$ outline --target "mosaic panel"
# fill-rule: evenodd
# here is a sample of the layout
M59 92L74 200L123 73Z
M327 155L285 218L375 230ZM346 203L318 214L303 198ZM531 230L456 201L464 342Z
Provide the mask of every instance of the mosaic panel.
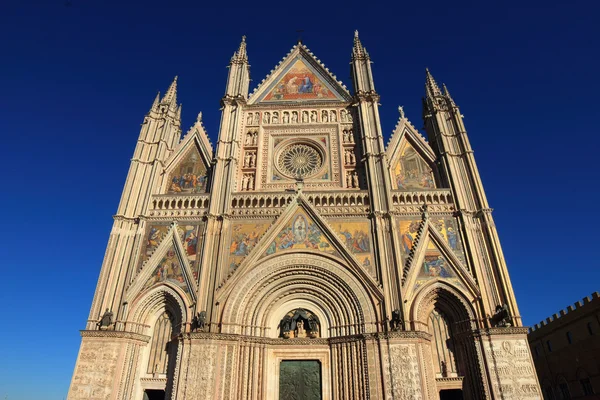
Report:
M171 173L169 179L168 194L181 194L202 193L206 191L207 175L207 170L196 147L194 146Z
M432 170L427 163L414 149L408 142L402 148L398 162L396 163L393 171L395 184L397 189L431 189L435 188L435 184L433 178Z

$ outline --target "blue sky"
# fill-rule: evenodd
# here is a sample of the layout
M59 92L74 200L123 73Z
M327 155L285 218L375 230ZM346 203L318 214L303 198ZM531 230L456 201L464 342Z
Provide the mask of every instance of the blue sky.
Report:
M440 83L445 82L461 108L499 233L524 323L533 324L600 288L599 258L586 252L598 246L599 213L594 210L599 198L598 158L599 28L596 18L600 5L593 1L413 2L368 2L368 10L350 1L289 4L217 2L98 0L5 0L0 3L0 131L2 139L4 184L0 188L5 223L1 233L4 284L0 296L4 311L0 340L5 344L0 363L0 399L61 399L66 396L80 341L78 330L85 325L109 233L142 120L158 90L164 92L174 76L179 75L179 98L183 105L184 131L202 110L205 124L214 142L220 118L219 101L225 90L227 64L242 35L246 34L254 88L293 46L301 28L305 44L350 88L349 62L354 29L358 29L372 59L376 87L381 96L381 113L386 142L397 120L397 105L404 105L408 118L420 129L425 66L429 68Z

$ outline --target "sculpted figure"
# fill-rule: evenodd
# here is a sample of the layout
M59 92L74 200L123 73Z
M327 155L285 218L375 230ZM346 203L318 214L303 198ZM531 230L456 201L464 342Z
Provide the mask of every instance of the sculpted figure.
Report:
M337 122L337 116L336 111L331 111L330 121L333 122Z
M357 173L355 172L352 177L353 185L354 188L358 188L359 186L359 178Z
M109 327L113 324L113 316L114 314L107 308L105 312L100 320L97 324L98 329L100 330L104 327L108 328Z
M312 111L311 113L311 117L310 118L311 122L317 122L317 113L316 111Z
M308 111L303 111L302 114L302 122L304 123L308 123L309 121L309 116Z
M201 330L202 329L205 327L206 319L206 311L203 311L198 314L198 326Z
M328 112L325 110L323 110L322 113L322 122L328 122L329 118L328 120Z
M390 329L393 331L397 331L402 329L402 322L403 322L400 316L400 309L396 309L392 311L392 317L390 323Z
M292 123L297 123L298 121L298 114L295 110L293 113L292 111L292 117L291 119Z

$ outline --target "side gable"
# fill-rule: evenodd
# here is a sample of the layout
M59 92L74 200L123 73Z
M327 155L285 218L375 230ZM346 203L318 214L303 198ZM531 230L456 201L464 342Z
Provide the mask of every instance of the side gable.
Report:
M466 268L463 262L455 252L451 249L442 233L427 219L424 223L417 242L412 254L404 271L403 284L406 299L417 292L431 281L444 281L457 288L475 295L479 295L479 290L475 281Z
M284 59L254 91L249 98L248 104L268 103L266 104L279 103L316 102L351 102L351 95L343 84L336 79L329 71L310 51L304 44L296 44Z
M402 115L386 148L386 154L389 161L389 169L394 189L431 189L435 188L434 174L436 157L434 152L424 138L408 120Z
M201 193L207 190L209 172L213 155L212 146L201 123L201 114L198 120L190 129L173 153L171 157L167 160L162 183L161 188L163 188L162 193Z
M162 241L156 248L154 252L143 266L139 273L129 286L127 290L126 298L131 301L141 293L157 285L166 284L185 294L190 301L195 300L196 285L191 263L188 255L181 238L177 223L173 223Z

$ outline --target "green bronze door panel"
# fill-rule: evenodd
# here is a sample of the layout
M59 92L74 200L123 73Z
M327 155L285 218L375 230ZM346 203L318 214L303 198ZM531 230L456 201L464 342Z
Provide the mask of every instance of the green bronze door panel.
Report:
M322 400L321 383L321 365L319 361L313 360L284 360L280 362L279 399L280 400Z

